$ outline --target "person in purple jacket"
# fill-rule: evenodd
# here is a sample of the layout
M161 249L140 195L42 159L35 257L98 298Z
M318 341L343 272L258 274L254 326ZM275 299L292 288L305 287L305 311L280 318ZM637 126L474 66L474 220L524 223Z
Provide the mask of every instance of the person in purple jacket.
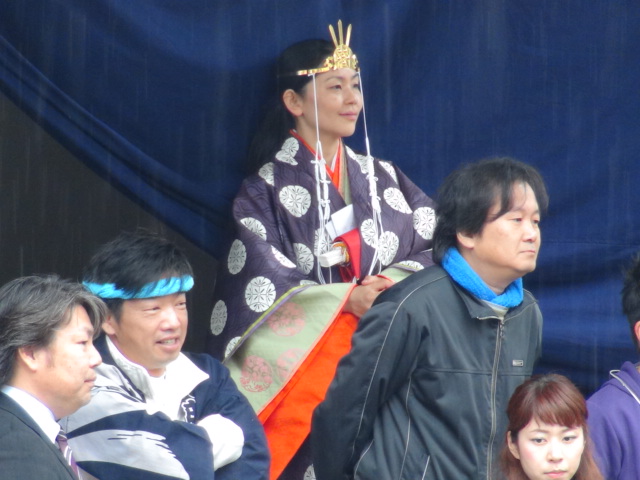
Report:
M587 401L589 413L589 425L598 463L605 478L612 480L636 480L640 478L640 364L626 361L621 368L610 372L611 378L596 392ZM622 303L623 311L629 322L632 340L640 352L640 252L634 259L626 274L622 294Z

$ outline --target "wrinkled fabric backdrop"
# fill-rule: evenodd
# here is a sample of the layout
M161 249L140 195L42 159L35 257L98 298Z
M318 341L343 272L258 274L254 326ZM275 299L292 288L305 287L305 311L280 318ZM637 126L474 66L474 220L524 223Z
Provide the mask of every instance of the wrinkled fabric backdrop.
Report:
M542 221L543 245L536 272L525 277L525 285L539 300L545 318L543 360L538 370L566 373L588 393L625 359L637 359L619 301L622 268L640 247L640 161L640 3L635 0L588 1L568 0L474 0L449 2L437 0L324 0L320 2L227 0L5 0L0 3L0 90L94 171L217 258L223 254L230 203L243 178L244 154L267 99L275 87L273 63L280 51L293 42L312 37L329 38L327 26L340 20L353 24L351 44L361 63L369 134L374 155L394 161L432 197L445 176L458 165L492 155L509 155L537 166L547 182L551 200L550 212ZM361 127L349 144L361 151L363 143Z

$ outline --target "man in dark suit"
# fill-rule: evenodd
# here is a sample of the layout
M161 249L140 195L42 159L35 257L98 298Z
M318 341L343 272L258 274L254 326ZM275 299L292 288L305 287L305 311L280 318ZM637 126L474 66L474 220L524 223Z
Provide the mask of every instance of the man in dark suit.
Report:
M93 369L101 363L101 357L93 345L93 336L99 331L106 314L106 308L103 302L78 284L62 280L55 276L33 276L15 279L0 288L0 469L2 480L42 479L53 480L70 480L78 477L63 455L64 446L57 420L74 412L90 401L92 388L96 375Z

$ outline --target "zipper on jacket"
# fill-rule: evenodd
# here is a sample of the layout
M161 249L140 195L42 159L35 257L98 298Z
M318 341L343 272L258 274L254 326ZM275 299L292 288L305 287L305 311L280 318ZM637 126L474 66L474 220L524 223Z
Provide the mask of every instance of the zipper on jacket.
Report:
M491 403L490 407L491 421L491 430L489 440L487 455L487 469L486 476L487 480L491 480L491 473L493 468L492 464L493 454L493 447L496 431L496 403L497 377L499 362L501 347L503 336L504 320L500 318L496 338L496 344L492 371L491 384Z

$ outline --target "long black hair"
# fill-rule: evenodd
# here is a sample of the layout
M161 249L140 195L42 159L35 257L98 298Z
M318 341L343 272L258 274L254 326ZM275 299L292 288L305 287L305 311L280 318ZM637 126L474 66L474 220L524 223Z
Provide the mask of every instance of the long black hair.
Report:
M250 171L255 172L275 154L289 135L289 131L296 126L293 117L284 105L282 98L285 91L291 89L299 95L303 95L305 88L311 80L311 76L295 74L298 71L320 67L326 58L333 54L335 47L332 42L320 39L311 39L295 43L282 52L276 64L277 76L277 95L268 106L268 110L249 147L247 163Z

